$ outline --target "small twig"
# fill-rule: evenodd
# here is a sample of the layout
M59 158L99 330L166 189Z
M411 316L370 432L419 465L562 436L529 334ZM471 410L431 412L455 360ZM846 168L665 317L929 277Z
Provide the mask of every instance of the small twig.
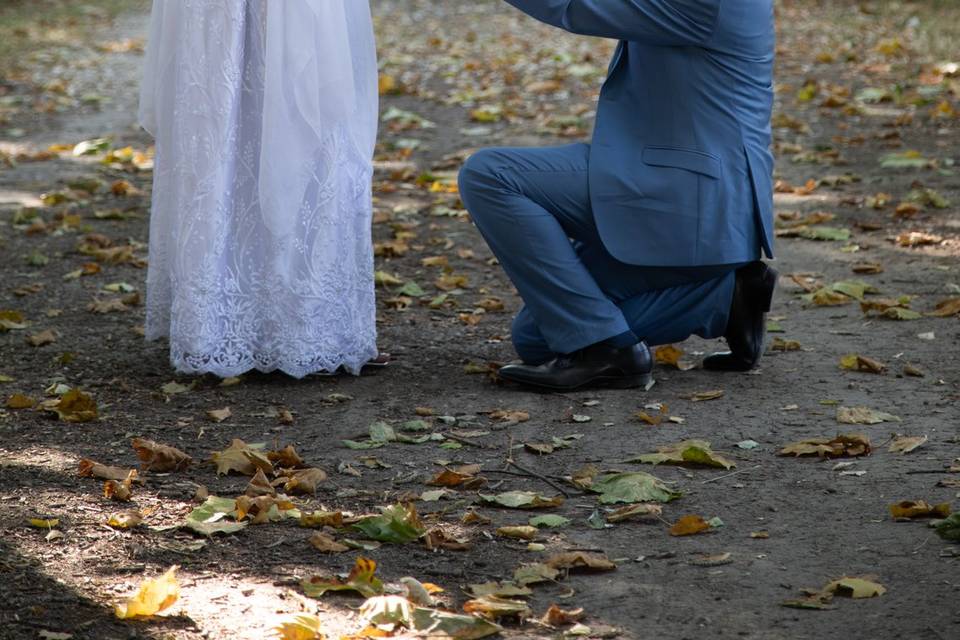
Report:
M489 473L507 475L519 477L529 477L529 473L523 473L515 471L505 470L483 470L481 474ZM556 481L564 481L564 478L560 476L545 475L544 477L549 478Z
M929 470L909 470L905 472L907 475L922 474L945 474L949 473L947 469L933 470L928 469Z
M444 437L448 438L455 441L466 445L475 447L480 448L487 448L486 445L481 444L459 436L454 435L450 433L443 433Z
M733 476L753 470L760 468L763 465L755 465L757 466L747 468L737 471L719 476L704 481L701 483L705 484L713 482Z
M524 467L515 462L512 458L507 458L506 463L519 471L528 476L538 479L547 484L562 494L565 498L569 498L570 494L557 484L548 478L538 473Z

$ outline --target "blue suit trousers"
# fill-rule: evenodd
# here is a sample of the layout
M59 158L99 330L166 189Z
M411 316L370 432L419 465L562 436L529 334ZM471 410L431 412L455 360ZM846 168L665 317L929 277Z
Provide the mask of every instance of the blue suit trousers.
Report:
M645 267L620 262L607 251L598 231L589 193L589 144L575 144L551 148L484 149L467 160L460 174L459 185L464 204L525 303L513 323L512 338L519 357L528 364L539 364L556 357L631 331L651 345L679 342L694 334L708 339L724 335L739 264L680 267Z

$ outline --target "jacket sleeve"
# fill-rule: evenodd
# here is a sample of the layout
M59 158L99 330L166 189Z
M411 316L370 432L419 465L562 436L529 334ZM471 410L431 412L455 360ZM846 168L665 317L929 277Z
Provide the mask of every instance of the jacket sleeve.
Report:
M505 0L510 4L538 20L576 34L602 37L667 46L684 46L704 44L711 36L716 26L722 0Z

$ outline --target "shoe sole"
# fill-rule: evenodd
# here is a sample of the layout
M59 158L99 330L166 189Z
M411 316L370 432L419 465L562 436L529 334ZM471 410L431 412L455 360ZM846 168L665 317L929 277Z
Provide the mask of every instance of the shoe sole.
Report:
M505 376L501 376L502 379L519 385L556 392L570 392L590 387L595 387L613 389L629 389L642 388L646 391L653 387L655 383L652 373L629 376L604 376L592 379L579 385L565 387L565 386L541 384L523 380L518 380Z

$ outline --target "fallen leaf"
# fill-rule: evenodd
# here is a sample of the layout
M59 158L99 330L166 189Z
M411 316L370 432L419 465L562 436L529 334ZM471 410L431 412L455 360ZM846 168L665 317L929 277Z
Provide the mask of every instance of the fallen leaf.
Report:
M180 450L170 446L157 443L151 440L135 438L130 442L141 463L141 472L152 471L159 472L180 471L184 470L192 464L192 458Z
M642 472L626 472L599 476L589 488L590 491L601 494L599 500L602 504L623 503L654 502L668 502L681 496L680 492L674 491L659 479L649 474Z
M421 521L414 506L410 504L397 504L383 509L380 515L367 517L354 524L353 528L363 533L369 538L379 541L400 544L414 541L425 533L426 528Z
M313 598L319 598L329 591L353 591L365 597L372 597L383 593L383 582L374 575L377 565L375 561L361 556L356 559L354 567L346 579L342 580L336 577L330 578L316 576L303 580L301 584L306 595Z
M561 574L559 569L550 565L542 563L532 563L530 564L523 564L514 571L513 581L518 584L524 586L537 583L553 581Z
M488 413L490 419L503 422L510 424L515 424L530 421L530 414L525 411L496 410Z
M903 420L899 417L885 412L875 410L865 407L838 407L836 418L838 422L845 424L855 424L868 425L879 424L885 422L900 422Z
M57 334L52 330L48 329L36 334L31 335L27 337L27 342L35 347L39 347L56 342L57 340Z
M686 362L681 360L684 354L684 352L673 345L664 345L656 348L654 352L655 363L676 367L679 370L684 371L692 369L696 366L695 363Z
M111 514L106 524L111 527L121 529L130 529L139 526L143 521L143 516L139 510L129 510L127 511Z
M514 539L529 540L534 540L539 533L539 529L535 526L525 525L519 525L517 526L507 526L501 527L496 530L496 533L501 536Z
M533 614L526 602L491 595L487 595L465 602L463 608L466 613L493 620L505 617L515 617L523 619Z
M889 452L894 453L899 453L904 454L912 452L927 442L928 436L924 435L922 436L901 436L895 437L889 446Z
M886 365L874 359L856 354L849 354L841 358L840 363L840 367L844 369L879 374L884 374L887 370Z
M107 480L123 481L129 477L130 470L118 467L102 465L91 460L85 458L80 460L78 468L78 475L81 477L94 477Z
M413 613L413 628L426 637L443 639L447 638L457 640L476 640L500 633L503 629L493 622L481 617L457 614L430 608L416 608Z
M6 408L14 410L29 409L37 405L37 401L32 398L25 395L17 393L9 397L5 404Z
M40 407L46 411L56 413L60 420L75 423L84 423L98 419L97 403L92 396L77 389L72 389L57 399L43 402Z
M155 579L147 579L143 582L134 596L125 603L116 605L114 609L115 616L120 619L127 619L139 617L149 617L167 609L177 602L180 591L176 576L177 566L173 566L165 574Z
M548 498L539 493L527 491L510 491L494 495L479 495L480 500L489 505L494 505L508 508L525 509L535 509L555 507L562 505L564 501L563 496L556 496L552 498Z
M319 551L323 553L341 553L349 550L349 547L341 544L332 538L320 532L315 532L309 539L310 544Z
M212 422L219 423L223 422L232 416L232 410L228 407L214 410L209 410L205 413Z
M584 617L584 609L580 608L569 610L563 610L555 604L552 604L544 615L539 621L543 624L555 627L569 625L576 623Z
M844 577L830 583L824 587L823 592L830 593L840 596L849 597L856 599L869 598L880 596L886 593L887 589L880 584L868 579L859 577Z
M289 493L296 494L310 494L315 495L319 484L328 478L326 472L318 468L309 468L295 471L285 476L284 490Z
M322 619L318 616L306 614L296 614L289 619L281 622L272 629L278 640L326 640L327 636L322 632Z
M590 571L611 571L617 569L616 564L611 561L603 554L579 551L556 554L552 556L545 561L546 565L555 569L560 570L573 571L577 570Z
M937 317L949 317L957 315L960 315L960 298L951 298L937 303L934 311L929 314L929 315Z
M274 497L277 495L277 491L267 478L262 469L258 469L256 473L250 481L243 494L249 497L258 497L266 495Z
M895 519L903 519L926 518L930 517L937 518L946 518L951 514L952 510L949 503L940 503L933 506L922 500L917 501L903 501L890 505L889 509L892 517Z
M289 445L281 450L267 452L266 456L269 461L282 468L290 469L291 468L301 468L304 464L304 460L298 454L292 445Z
M120 481L109 479L104 483L104 498L122 502L129 501L132 496L132 484L137 477L137 470L130 470L127 476L124 480Z
M949 541L960 542L960 511L951 515L936 525L935 529L938 535L944 539Z
M853 457L868 455L871 451L869 439L863 434L851 433L853 434L841 434L832 439L823 438L817 439L809 439L787 445L777 454L783 456L791 455L798 456L810 456L814 455L827 458L848 456Z
M183 526L198 534L210 536L217 534L230 534L238 532L248 525L244 522L229 522L224 520L227 516L234 517L236 513L236 500L213 496L209 496L202 505L196 508L187 515Z
M712 451L710 443L702 440L687 440L677 443L658 447L657 453L645 454L632 458L627 462L636 462L650 464L669 464L714 467L729 469L736 467L735 463Z
M687 397L694 402L707 401L717 399L724 396L724 390L710 390L695 393Z
M672 536L686 536L701 533L711 529L710 525L701 516L695 515L687 515L682 517L670 528L669 533Z
M266 473L273 473L273 465L269 460L260 450L262 446L249 445L240 439L234 439L229 447L223 451L212 453L212 459L217 467L217 475L225 475L231 472L236 472L244 475L253 476L259 468Z
M299 523L301 527L314 528L319 528L327 526L341 529L344 525L344 514L340 511L315 511L313 512L302 512Z
M546 514L529 518L529 524L534 527L547 528L558 528L566 526L570 524L571 520L562 516L551 514Z
M662 513L662 506L658 504L639 503L625 506L607 514L606 521L611 523L615 523L638 517L649 517L658 518Z

